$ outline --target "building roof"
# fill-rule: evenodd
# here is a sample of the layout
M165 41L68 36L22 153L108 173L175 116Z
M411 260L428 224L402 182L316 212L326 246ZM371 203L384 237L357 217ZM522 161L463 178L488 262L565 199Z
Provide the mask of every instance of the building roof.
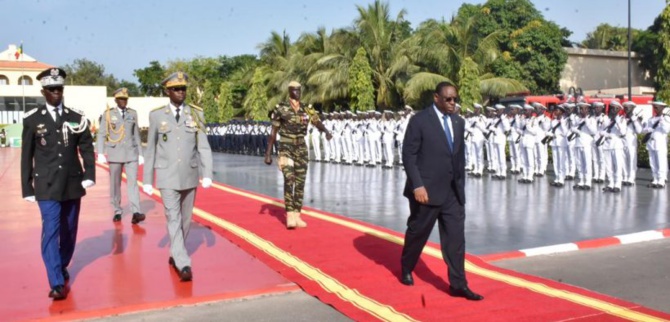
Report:
M44 63L36 61L0 61L0 70L37 70L41 71L50 68L54 67L54 66Z

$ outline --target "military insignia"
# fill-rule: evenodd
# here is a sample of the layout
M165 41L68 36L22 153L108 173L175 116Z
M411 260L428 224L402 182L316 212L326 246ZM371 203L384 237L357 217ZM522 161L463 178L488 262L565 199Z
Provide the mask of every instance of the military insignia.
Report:
M42 110L42 115L45 115L46 114L46 110Z
M115 122L119 119L115 116L112 116L111 119L111 121Z
M166 142L167 142L167 140L168 138L166 133L165 132L162 136L163 141Z
M165 132L169 129L166 121L162 121L160 126L159 129L160 132Z
M38 111L38 108L35 108L29 111L24 114L23 118L26 118ZM43 110L44 113L42 114L46 113L46 110Z
M57 68L53 68L50 70L50 74L52 77L59 76L59 70Z
M46 146L47 143L44 137L42 137L40 141L40 143L42 146Z
M75 127L79 126L79 123L77 122L67 122L71 127Z
M47 131L47 127L46 129L45 124L40 124L37 126L37 130L36 133L41 135L46 133Z
M84 116L84 112L80 110L74 108L70 108L68 109L74 112L83 116ZM64 109L67 114L68 110L66 109Z

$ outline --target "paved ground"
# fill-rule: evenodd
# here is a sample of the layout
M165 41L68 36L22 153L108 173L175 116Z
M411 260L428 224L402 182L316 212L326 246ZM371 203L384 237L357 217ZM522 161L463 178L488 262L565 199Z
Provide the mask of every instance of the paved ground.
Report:
M567 253L506 260L492 263L497 266L566 283L632 302L641 304L647 307L670 313L670 239L659 240L635 244L614 246L596 249L590 249Z
M564 188L550 187L551 174L530 185L519 184L513 175L505 181L468 178L466 182L467 212L466 227L467 252L475 254L489 254L579 241L669 227L670 217L669 207L670 189L658 190L646 188L651 176L648 169L640 169L636 187L624 188L620 194L608 194L600 192L600 186L589 192L572 190L570 181ZM310 162L308 172L304 205L364 221L404 233L409 212L407 200L402 195L405 179L404 171L399 167L390 170L335 164ZM275 163L271 166L264 165L262 157L214 153L215 180L244 189L283 199L283 179ZM430 240L438 242L438 234L434 231Z
M254 298L178 307L155 311L130 314L95 320L108 322L123 321L154 321L158 322L171 321L292 321L316 321L329 322L352 321L333 308L322 303L317 299L303 292L296 292L285 294L271 295Z

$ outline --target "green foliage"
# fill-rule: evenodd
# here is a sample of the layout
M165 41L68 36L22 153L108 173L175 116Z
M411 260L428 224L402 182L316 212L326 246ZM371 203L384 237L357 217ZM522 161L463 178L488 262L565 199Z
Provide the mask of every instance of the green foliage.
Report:
M122 88L124 87L128 89L129 96L134 97L141 96L141 92L137 84L135 83L124 80L123 80L118 83L118 88Z
M496 76L515 79L523 83L531 92L539 94L557 91L561 73L567 60L567 54L561 47L570 42L566 39L570 34L570 30L559 28L555 23L547 21L529 0L490 0L482 5L463 4L459 10L457 17L460 19L473 17L476 22L474 27L479 39L494 32L501 32L499 43L502 54L492 65L492 70Z
M459 84L458 85L462 108L470 111L474 103L481 103L482 99L478 67L476 63L470 57L466 57L463 61L460 69L458 73Z
M217 116L214 120L218 122L226 122L231 120L235 114L234 101L234 95L231 82L227 81L222 82L219 88L218 105Z
M147 96L163 96L164 93L161 84L162 80L167 76L164 69L158 61L151 61L149 66L141 69L134 70L134 74L138 79L140 84L139 88L142 95Z
M349 79L348 83L350 100L350 109L353 111L366 111L375 109L374 98L374 89L372 81L372 70L369 64L366 51L363 47L359 47L352 63L349 69Z
M245 99L244 104L245 116L250 119L257 121L262 120L268 120L269 107L266 87L264 83L264 77L261 68L256 68L251 83L251 87Z
M218 105L216 99L216 92L218 89L212 81L206 80L203 86L203 92L202 99L199 105L204 111L205 120L208 122L213 122L217 119L218 115Z
M628 51L628 46L627 42L628 36L628 27L618 27L612 26L606 23L600 23L593 32L587 33L587 38L582 42L582 46L591 49L595 49L619 51ZM631 31L633 41L640 35L641 31L633 28Z
M113 75L105 73L105 69L103 65L87 59L85 57L80 59L75 59L73 63L64 66L63 69L66 71L67 75L66 83L70 85L97 86L106 86L108 96L120 86L117 80Z
M657 86L657 99L664 101L670 101L670 5L666 5L666 6L658 18L660 27L658 39L658 46L656 49L655 53L659 60L659 65L655 79Z

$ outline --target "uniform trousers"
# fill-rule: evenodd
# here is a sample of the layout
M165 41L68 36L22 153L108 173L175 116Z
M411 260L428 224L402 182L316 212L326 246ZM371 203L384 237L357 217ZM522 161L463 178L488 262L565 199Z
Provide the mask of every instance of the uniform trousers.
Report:
M622 183L623 167L623 162L624 158L623 153L623 149L603 149L603 155L605 166L606 175L608 179L608 187L613 188L621 188Z
M312 131L314 132L310 134L311 142L312 140L312 145L314 152L315 160L321 161L322 159L321 150L320 133L317 131Z
M127 194L130 205L131 213L141 213L140 208L139 188L137 182L138 168L138 164L137 160L132 162L127 162L123 163L117 162L109 162L110 178L110 195L111 203L114 208L114 214L123 214L121 203L121 190L122 174L125 169L127 180Z
M667 149L652 149L647 147L649 154L650 167L651 167L653 178L654 183L658 184L665 185L667 178L668 168Z
M586 147L580 146L576 146L575 148L578 167L579 181L579 185L584 186L591 186L591 181L593 176L592 159L592 148L590 145Z
M535 153L535 145L534 144L527 146L521 146L521 157L523 174L523 178L529 180L533 181L533 176L535 168L535 160L536 162Z
M637 165L637 158L638 150L637 141L631 142L624 142L624 158L623 177L623 181L627 182L634 183L636 179Z
M514 171L518 171L520 170L521 162L521 151L520 144L515 142L516 141L508 141L509 145L510 159L511 170Z
M481 140L477 141L472 141L472 162L473 168L472 172L476 174L482 174L483 170L484 162L484 141Z
M559 183L563 183L566 174L567 164L567 152L568 148L560 146L552 146L552 153L554 172L556 177L555 182Z
M507 173L507 164L505 155L505 143L500 144L496 143L493 143L493 152L495 163L496 161L495 167L497 175L505 177Z
M546 145L540 142L536 142L535 147L535 159L536 157L535 164L536 167L535 172L537 174L541 174L543 175L546 171L548 164L548 150Z
M594 179L601 180L605 180L605 168L604 153L601 147L594 145L592 146L593 156L593 167Z
M162 188L160 190L167 221L167 228L170 240L170 253L175 262L175 266L180 270L186 266L191 266L191 260L186 249L185 242L189 234L191 221L196 193L196 188L181 190L166 189Z
M63 276L63 269L69 265L75 250L81 199L79 198L65 201L41 200L37 201L41 213L42 223L41 254L47 271L47 275L49 283L52 288L56 286L65 284Z

